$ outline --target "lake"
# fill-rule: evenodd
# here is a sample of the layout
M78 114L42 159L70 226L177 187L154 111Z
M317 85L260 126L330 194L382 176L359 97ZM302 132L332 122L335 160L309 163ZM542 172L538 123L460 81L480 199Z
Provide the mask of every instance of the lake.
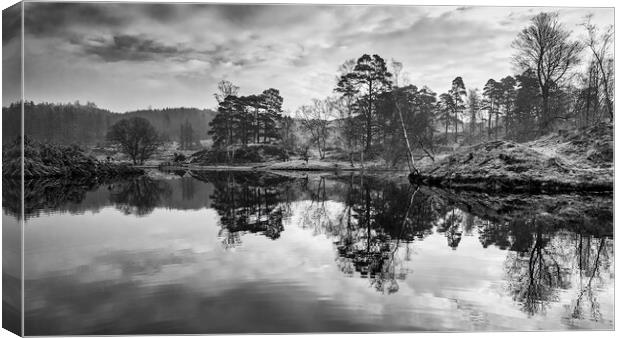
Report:
M614 329L614 304L613 200L611 196L495 196L412 186L405 180L346 174L275 174L248 172L152 172L145 177L96 184L83 182L36 181L26 183L24 260L25 288L25 335L314 332L539 330ZM15 208L3 204L5 222L15 222Z

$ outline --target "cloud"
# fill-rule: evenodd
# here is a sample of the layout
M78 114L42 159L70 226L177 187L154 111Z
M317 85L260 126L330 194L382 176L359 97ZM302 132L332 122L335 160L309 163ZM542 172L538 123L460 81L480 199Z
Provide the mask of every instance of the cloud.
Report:
M26 58L31 71L26 74L28 99L53 101L66 100L95 101L98 105L117 111L123 111L151 106L160 108L173 105L214 107L216 103L212 96L220 79L227 79L240 86L244 96L272 87L280 89L286 109L294 110L312 99L332 95L337 68L346 60L366 54L378 54L388 61L392 58L402 62L413 83L419 86L427 85L439 94L448 89L453 78L461 75L470 88L481 87L490 78L503 77L511 73L511 41L537 11L558 10L566 27L578 31L578 23L587 12L595 12L594 21L601 26L613 23L613 9L497 7L395 6L260 5L77 3L52 4L44 3L26 3ZM155 82L167 84L146 90L139 84Z
M117 35L109 39L98 37L85 39L78 42L86 54L91 54L99 57L106 62L129 61L150 61L173 57L192 51L178 46L168 45L143 36L123 35Z
M3 46L5 45L13 39L19 36L21 32L21 6L18 4L16 4L2 11L2 34Z
M107 26L105 27L126 25L130 21L130 17L126 16L123 11L119 8L102 3L25 3L24 20L25 33L35 36L55 36L64 34L71 28L76 26L87 25L95 27Z

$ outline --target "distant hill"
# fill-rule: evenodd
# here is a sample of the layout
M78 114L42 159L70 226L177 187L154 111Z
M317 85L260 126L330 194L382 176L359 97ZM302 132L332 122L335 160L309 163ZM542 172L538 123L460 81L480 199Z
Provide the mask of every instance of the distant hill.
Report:
M24 106L25 126L25 134L40 141L68 144L96 145L104 142L108 128L116 122L122 119L137 116L147 119L166 140L179 141L181 124L188 122L192 125L195 135L200 139L208 138L209 123L217 113L213 110L181 107L181 108L152 109L133 111L125 113L115 113L108 110L99 108L92 104L58 104L42 103L36 104L29 102ZM19 135L20 125L20 104L13 104L2 109L3 132L3 143L6 143Z

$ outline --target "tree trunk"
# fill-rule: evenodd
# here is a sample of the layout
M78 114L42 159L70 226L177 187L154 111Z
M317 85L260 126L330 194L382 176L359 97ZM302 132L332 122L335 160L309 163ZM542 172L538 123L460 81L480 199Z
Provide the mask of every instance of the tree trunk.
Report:
M372 130L372 125L371 127L372 122L372 118L370 110L367 112L366 121L366 141L365 150L366 152L370 151L371 146Z
M549 115L550 115L549 103L549 91L546 87L542 89L543 111L542 122L540 128L541 126L541 130L542 133L546 133L549 129L550 122L551 118Z
M371 146L372 130L372 81L370 81L369 84L369 102L368 109L366 117L366 152L370 151Z
M606 94L606 102L610 119L610 122L613 122L614 115L613 110L613 105L610 99L608 94ZM604 90L607 91L607 89ZM606 85L605 86L606 88Z
M496 121L495 130L495 137L496 141L498 139L499 129L499 108L498 111L496 113L496 118L495 123Z
M458 143L458 113L459 112L455 111L455 119L454 123L455 127L454 139L455 143Z
M592 73L591 70L589 76L588 81L588 85L586 99L586 109L585 120L586 122L585 124L587 127L588 123L590 110L591 92L591 87Z
M401 125L404 138L405 139L408 152L408 162L409 170L415 172L417 175L418 171L417 169L416 169L410 144L406 128L400 107L400 106L397 101L395 105L400 118Z
M598 57L595 52L595 55L601 71L601 75L603 79L603 86L605 97L605 99L610 119L610 121L613 121L613 105L611 101L608 86L608 79L603 66L601 58Z
M494 102L491 98L491 102L490 109L488 119L487 136L488 140L490 140L492 131L491 129L492 119Z
M254 139L255 143L259 143L259 121L258 114L259 110L257 107L255 110L255 116L254 120L255 124L254 129Z
M354 165L353 159L352 142L352 116L351 111L352 109L350 104L347 104L347 114L346 131L347 145L349 154L349 158L351 166L352 168Z
M491 138L491 127L492 115L489 114L487 126L487 137L489 141Z

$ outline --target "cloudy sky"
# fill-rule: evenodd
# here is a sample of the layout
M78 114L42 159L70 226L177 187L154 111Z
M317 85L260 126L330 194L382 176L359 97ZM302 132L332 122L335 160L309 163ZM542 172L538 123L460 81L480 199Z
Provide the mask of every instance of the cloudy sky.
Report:
M347 59L356 58L365 53L381 55L385 59L402 61L408 81L419 86L426 85L438 93L446 91L454 77L462 76L467 87L481 88L488 78L499 78L515 72L510 62L511 42L532 16L541 11L558 11L562 22L578 36L583 33L579 24L587 13L592 13L594 22L601 25L613 24L613 9L575 8L481 7L331 6L297 5L117 4L111 3L61 4L25 3L25 96L27 100L56 102L93 101L99 106L118 112L149 107L157 108L182 106L214 108L216 104L213 95L217 82L226 78L241 87L241 94L259 93L270 87L280 89L286 109L294 110L312 99L332 95L337 67ZM5 24L3 38L4 50L19 44ZM4 96L4 106L13 98Z

